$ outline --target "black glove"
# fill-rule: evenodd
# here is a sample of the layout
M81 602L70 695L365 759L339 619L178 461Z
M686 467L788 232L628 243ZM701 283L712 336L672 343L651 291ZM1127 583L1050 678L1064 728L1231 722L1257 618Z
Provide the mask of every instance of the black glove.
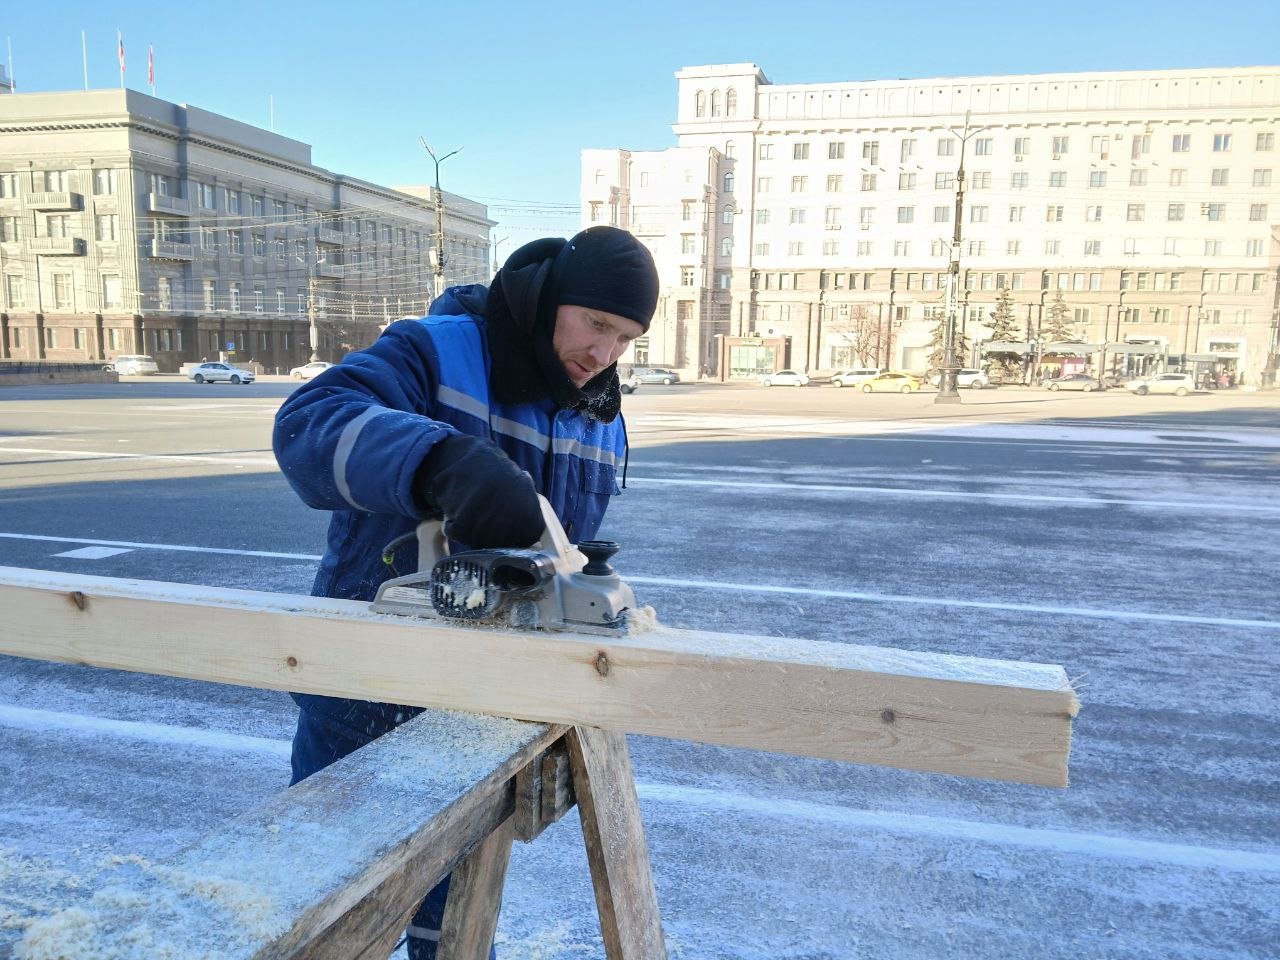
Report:
M523 548L532 545L544 533L545 525L536 491L529 476L492 443L466 435L449 435L435 445L419 469L415 481L418 496L425 504L437 506L447 518L445 534L475 549L508 547Z

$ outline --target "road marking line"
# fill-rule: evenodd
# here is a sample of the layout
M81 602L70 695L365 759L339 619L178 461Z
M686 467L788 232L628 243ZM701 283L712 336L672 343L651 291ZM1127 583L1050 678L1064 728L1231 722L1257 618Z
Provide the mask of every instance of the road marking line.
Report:
M88 546L52 555L58 557L81 559L103 559L130 552L130 549L101 546Z
M902 604L1010 611L1025 613L1073 616L1098 619L1177 623L1216 626L1229 626L1280 630L1280 621L1227 618L1091 608L1085 608L905 595L885 594L856 591L794 587L724 581L709 581L627 575L624 579L631 584L639 584L760 594L764 593L807 596L889 604Z
M1280 854L1157 841L1080 831L1023 827L1015 825L888 811L870 811L773 797L765 798L698 787L661 783L639 782L638 793L645 800L706 808L714 811L763 816L773 819L789 818L878 833L888 832L933 838L969 840L998 846L1017 846L1066 854L1163 863L1190 868L1271 873L1280 871Z
M888 604L903 604L1000 610L1034 614L1077 616L1086 618L1256 628L1280 630L1280 621L1241 619L1090 608L1083 608L891 594L721 581L708 581L627 575L627 583L736 592L754 595L766 593ZM187 552L319 562L319 555L164 544L72 538L0 532L1 539L93 544L146 550Z
M629 475L628 482L677 486L720 487L782 491L792 494L808 492L863 494L879 496L972 499L1039 503L1072 504L1080 506L1132 506L1187 510L1202 514L1207 509L1204 501L1169 501L1123 498L1081 497L1039 494L1015 494L977 491L935 490L841 484L730 480L711 480L680 478L653 478ZM1255 512L1280 514L1280 504L1258 504L1236 501L1215 501L1213 507Z
M187 747L193 746L242 753L259 753L278 758L289 758L292 745L287 741L212 730L149 722L120 720L94 716L33 709L0 703L0 725L40 733L54 731L98 737L105 735L168 746Z
M777 819L794 819L854 830L984 843L999 847L1014 846L1074 855L1164 863L1191 868L1273 873L1280 871L1280 854L1157 841L1072 830L1030 828L1017 825L887 811L872 811L775 797L761 798L735 792L641 780L637 785L639 795L646 801ZM291 756L291 741L215 730L144 721L123 720L0 704L0 726L43 734L58 733L99 738L104 736L184 749L192 747L236 753L255 754L282 761Z
M0 538L61 543L77 543L145 550L185 552L266 558L271 559L287 559L317 562L321 559L320 555L303 554L170 544L164 544L67 537L0 532Z
M229 465L260 466L278 468L275 458L234 458L223 456L163 454L143 454L118 451L92 451L0 446L0 454L16 453L60 456L69 459L139 460L169 462L196 462Z

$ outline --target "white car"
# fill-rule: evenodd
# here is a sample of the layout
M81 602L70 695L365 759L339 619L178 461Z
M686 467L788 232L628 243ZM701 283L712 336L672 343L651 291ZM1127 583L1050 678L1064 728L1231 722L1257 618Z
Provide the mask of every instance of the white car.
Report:
M809 385L809 377L804 373L787 369L770 373L760 374L758 378L761 384L767 388L775 385L802 387Z
M289 374L293 379L302 380L309 380L335 364L323 361L314 361L291 369Z
M830 382L834 386L838 388L849 386L857 386L880 375L881 373L886 372L886 368L854 368L840 371L833 375Z
M1149 377L1132 380L1125 384L1126 389L1137 395L1158 394L1172 394L1178 396L1184 396L1197 390L1194 378L1191 374L1181 373L1163 373Z
M982 370L973 368L966 368L957 370L956 379L957 388L982 389L990 386L990 380L987 374ZM930 378L930 383L939 387L941 380L941 374L939 373Z
M187 374L195 383L202 383L220 381L227 381L233 384L249 383L255 381L255 374L251 371L242 369L226 363L218 362L206 362L190 369Z
M113 371L122 376L143 375L150 375L159 373L157 363L152 357L145 355L121 355L114 358L112 362L104 366L104 370Z

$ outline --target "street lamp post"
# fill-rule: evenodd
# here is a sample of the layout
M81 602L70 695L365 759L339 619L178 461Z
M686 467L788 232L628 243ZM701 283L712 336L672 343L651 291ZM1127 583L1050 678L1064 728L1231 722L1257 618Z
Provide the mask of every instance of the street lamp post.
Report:
M307 310L310 330L309 335L311 347L310 362L316 362L321 360L318 350L319 344L319 334L315 292L315 270L320 265L326 262L327 258L320 258L315 264L308 267L308 279ZM307 267L306 262L300 257L294 258Z
M947 309L944 331L943 361L935 403L953 404L962 402L956 386L956 377L959 369L955 349L957 322L956 312L959 294L964 184L964 157L968 138L972 135L969 129L969 116L966 112L964 134L951 133L961 140L961 148L957 176L954 227L947 283ZM976 129L973 134L981 131Z
M444 267L445 263L444 244L444 199L440 181L440 166L448 159L461 151L461 147L439 158L428 144L424 137L420 137L421 144L433 161L435 174L436 253L434 266L435 284L435 297L441 296L444 291Z

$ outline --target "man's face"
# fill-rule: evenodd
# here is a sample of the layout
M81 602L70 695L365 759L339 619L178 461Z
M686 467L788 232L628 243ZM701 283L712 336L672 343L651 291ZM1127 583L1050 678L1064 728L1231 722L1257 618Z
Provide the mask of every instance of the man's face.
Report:
M571 305L560 305L557 310L553 346L570 380L579 388L617 360L631 341L643 334L645 329L638 323L625 317L595 309Z

